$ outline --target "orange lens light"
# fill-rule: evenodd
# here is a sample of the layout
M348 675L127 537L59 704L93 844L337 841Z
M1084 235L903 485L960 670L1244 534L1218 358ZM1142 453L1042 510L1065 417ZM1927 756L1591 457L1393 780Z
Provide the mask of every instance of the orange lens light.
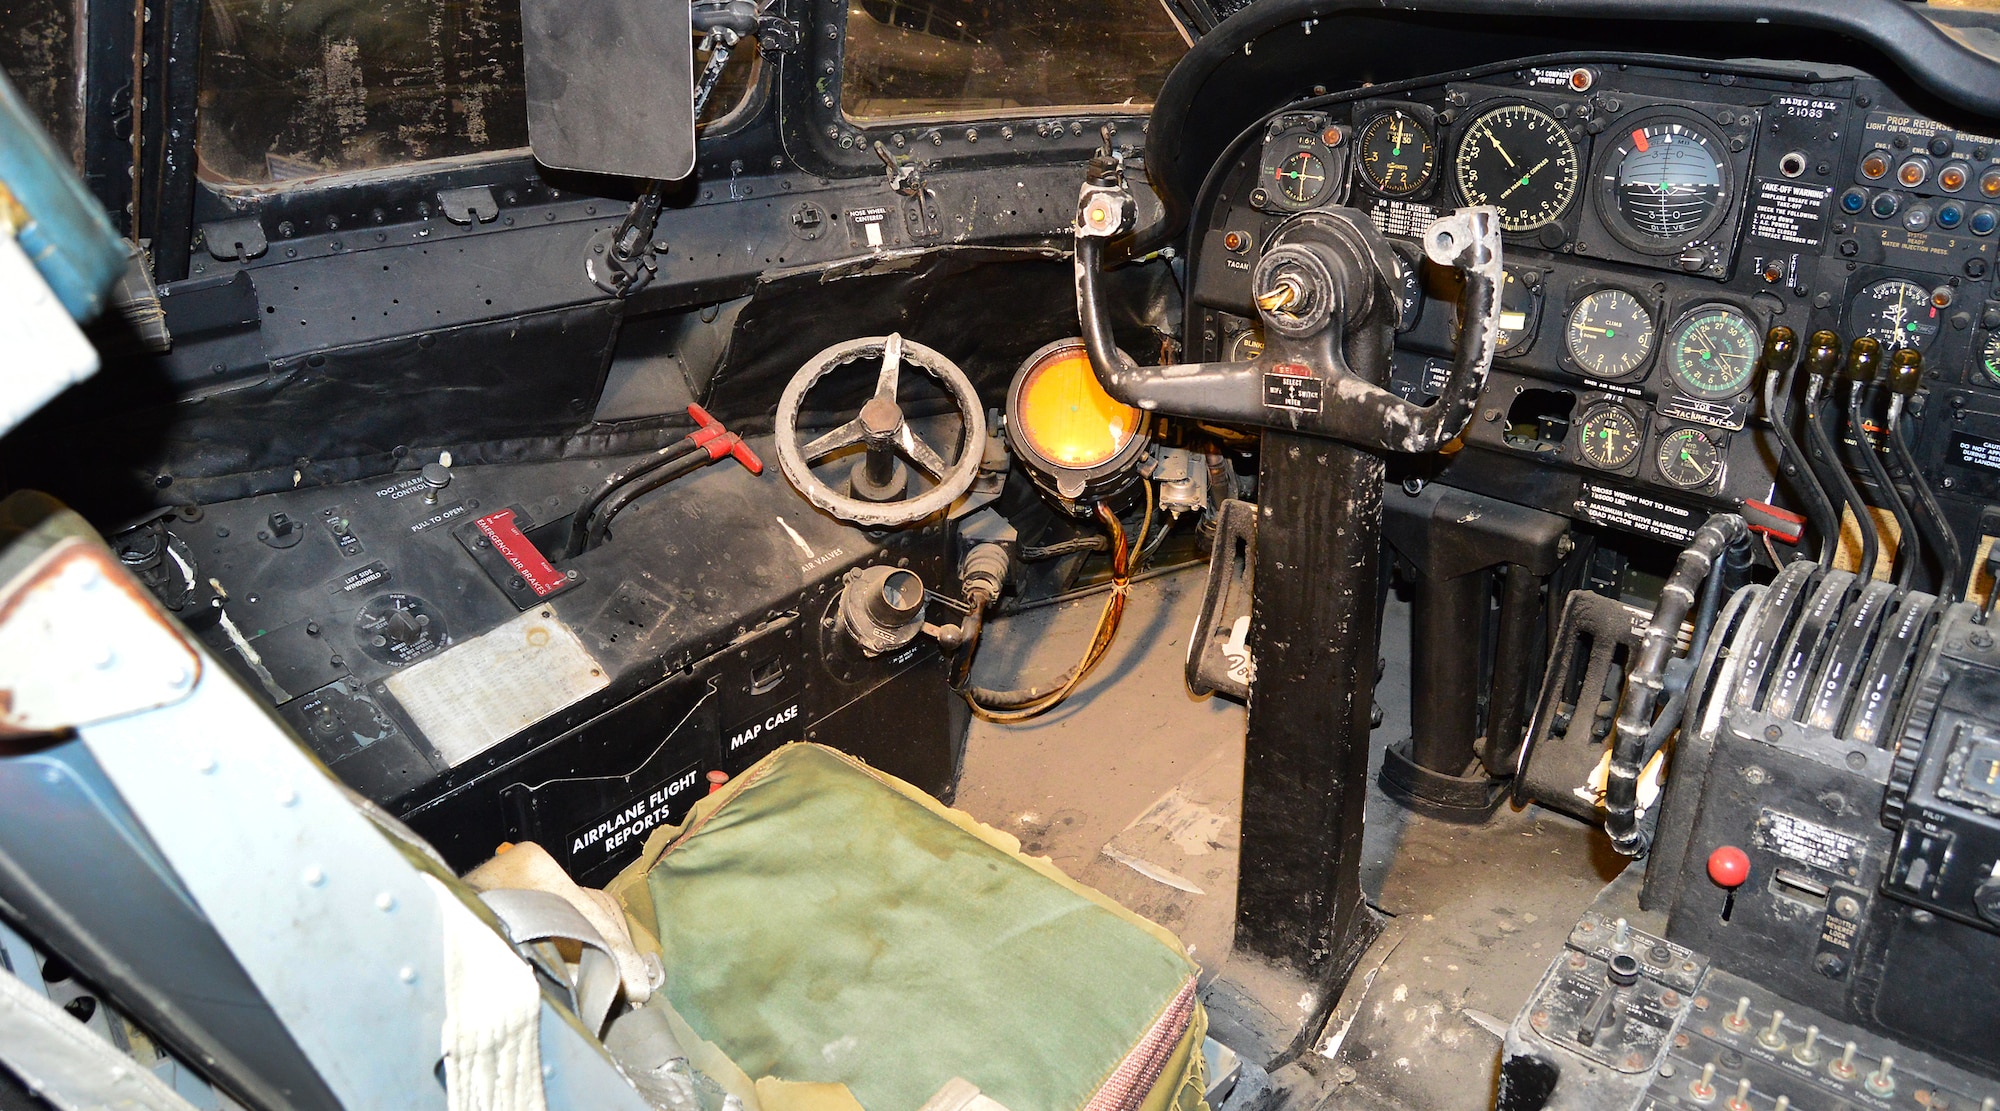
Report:
M1142 425L1142 412L1111 399L1098 382L1087 353L1080 346L1053 351L1029 371L1020 388L1015 429L1034 450L1056 465L1078 469L1094 468L1114 458L1129 443Z

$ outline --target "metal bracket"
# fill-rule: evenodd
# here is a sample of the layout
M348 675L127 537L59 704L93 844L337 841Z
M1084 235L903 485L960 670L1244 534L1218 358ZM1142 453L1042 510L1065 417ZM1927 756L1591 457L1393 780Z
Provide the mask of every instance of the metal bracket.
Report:
M437 198L441 212L447 220L454 224L466 226L475 222L486 223L495 220L499 213L499 208L489 186L475 186L464 188L438 191Z
M1255 665L1247 641L1254 584L1255 547L1257 530L1256 506L1232 498L1223 502L1218 515L1203 603L1192 635L1185 667L1185 682L1191 692L1199 696L1215 692L1247 703L1255 677Z
M259 220L253 217L205 223L199 229L203 241L211 257L219 261L238 259L246 261L260 257L268 250L268 240Z

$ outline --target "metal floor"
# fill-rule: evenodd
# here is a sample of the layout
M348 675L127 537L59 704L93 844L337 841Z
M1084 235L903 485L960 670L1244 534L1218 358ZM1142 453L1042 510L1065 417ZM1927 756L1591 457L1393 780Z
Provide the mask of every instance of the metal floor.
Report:
M956 804L1141 914L1177 932L1204 968L1219 968L1228 954L1233 912L1245 710L1234 702L1190 697L1182 682L1184 652L1202 595L1202 567L1139 582L1132 589L1117 642L1085 684L1059 709L1026 725L973 724ZM1364 959L1319 1049L1294 1068L1293 1105L1401 1107L1419 1111L1489 1111L1501 1032L1532 989L1576 917L1623 865L1600 831L1536 807L1501 810L1484 826L1458 826L1412 814L1374 789L1372 774L1362 879L1372 904L1393 918ZM984 687L1011 687L1059 672L1082 653L1103 600L1101 595L1011 616L988 627L973 676ZM1408 731L1408 606L1392 598L1385 615L1382 650L1389 663L1377 693L1385 718L1373 737L1371 768L1379 769L1382 749Z

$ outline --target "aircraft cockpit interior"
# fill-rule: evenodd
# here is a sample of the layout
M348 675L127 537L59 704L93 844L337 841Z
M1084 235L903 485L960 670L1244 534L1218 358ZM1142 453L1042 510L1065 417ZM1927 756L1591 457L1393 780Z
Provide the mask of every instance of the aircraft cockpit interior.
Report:
M1995 1111L2000 1108L2000 642L2000 5L1955 0L0 0L0 1111Z

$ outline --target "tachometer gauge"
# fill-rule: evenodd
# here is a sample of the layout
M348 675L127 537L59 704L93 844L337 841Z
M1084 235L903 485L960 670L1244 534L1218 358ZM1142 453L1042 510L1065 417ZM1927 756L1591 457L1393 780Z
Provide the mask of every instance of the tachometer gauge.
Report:
M1668 482L1680 488L1693 489L1708 486L1718 475L1721 467L1720 454L1714 443L1699 429L1684 427L1671 432L1662 439L1655 458L1661 475Z
M1595 291L1578 301L1570 312L1566 329L1567 350L1575 363L1587 373L1605 380L1617 380L1638 371L1652 352L1655 336L1654 322L1644 306L1633 294L1623 289L1609 288Z
M1551 223L1567 211L1575 195L1581 175L1576 147L1564 127L1544 110L1525 104L1510 104L1488 110L1473 119L1459 139L1453 166L1459 190L1468 204L1498 206L1502 230L1509 232L1531 231Z
M1675 383L1692 396L1708 399L1729 399L1746 388L1752 376L1760 343L1754 324L1743 312L1730 306L1713 304L1697 308L1683 317L1671 330L1667 342L1669 370Z
M1279 165L1274 175L1277 187L1286 199L1297 205L1310 205L1324 190L1327 176L1324 164L1317 155L1309 151L1297 151L1286 158Z
M1626 128L1609 154L1600 161L1602 180L1610 190L1609 223L1627 245L1641 250L1674 251L1710 233L1727 210L1728 169L1720 142L1694 123L1676 118L1660 118Z
M1933 305L1930 290L1909 279L1891 278L1875 282L1864 288L1854 304L1852 314L1853 325L1891 350L1902 348L1924 349L1940 331L1941 311Z
M1982 350L1980 365L1986 376L1989 384L2000 385L2000 333L1995 333L1989 336Z
M1402 197L1418 192L1429 180L1434 168L1434 144L1428 129L1412 115L1401 110L1393 110L1371 120L1362 130L1359 142L1361 171L1370 187L1384 196Z
M1592 466L1606 470L1619 470L1631 464L1640 450L1643 430L1639 420L1629 409L1615 403L1604 403L1590 409L1583 417L1579 437L1579 450L1584 460Z

